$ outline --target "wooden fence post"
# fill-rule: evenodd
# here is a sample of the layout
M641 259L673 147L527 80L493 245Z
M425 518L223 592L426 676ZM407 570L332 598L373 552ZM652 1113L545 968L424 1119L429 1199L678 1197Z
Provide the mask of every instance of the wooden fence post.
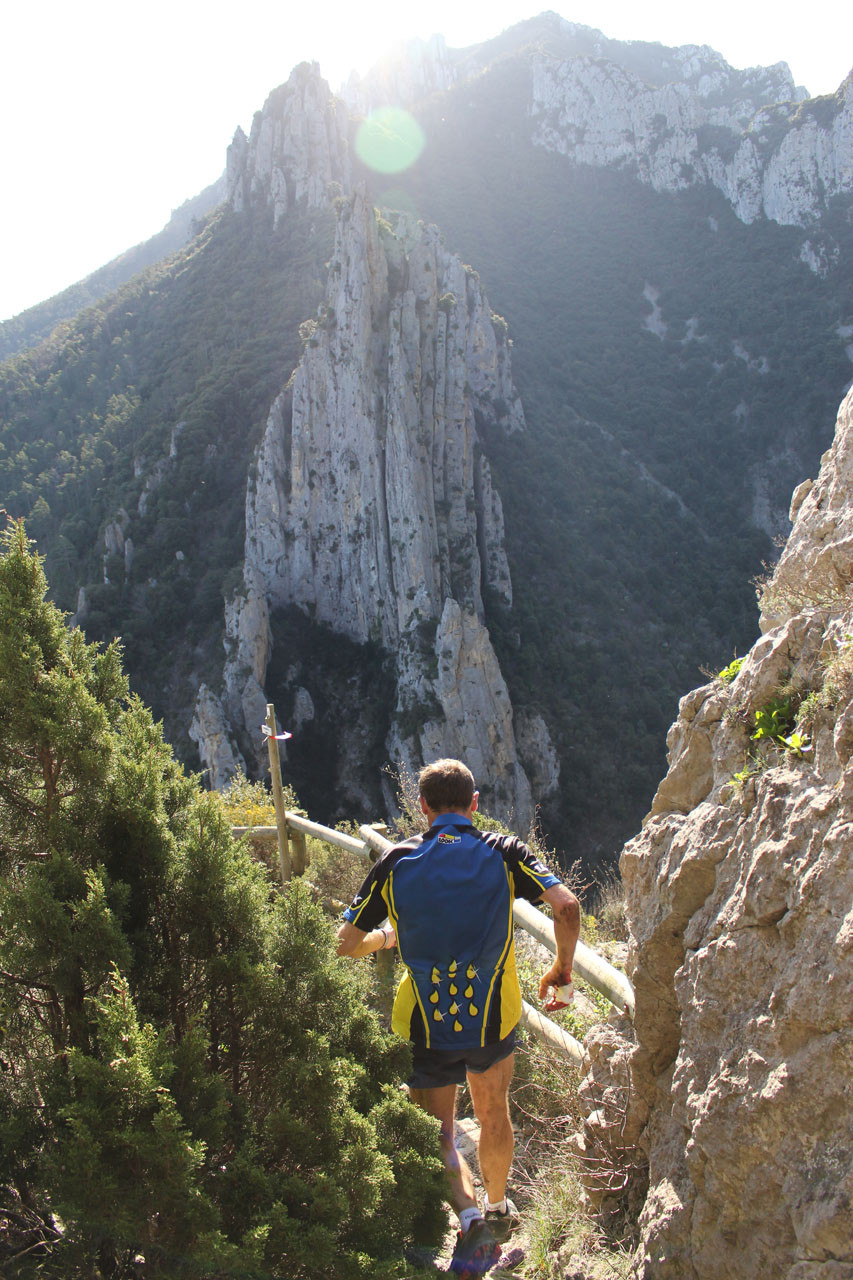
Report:
M268 746L273 797L275 810L282 883L284 885L290 880L292 872L282 785L279 752L276 736L276 724L274 704L266 704L266 723L269 729Z
M296 830L292 826L288 826L288 833L292 848L292 865L293 875L302 876L305 872L308 862L307 843L305 833Z

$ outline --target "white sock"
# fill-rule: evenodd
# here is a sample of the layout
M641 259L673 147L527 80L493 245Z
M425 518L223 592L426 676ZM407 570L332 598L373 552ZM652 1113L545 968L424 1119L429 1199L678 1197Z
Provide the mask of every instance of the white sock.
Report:
M467 1231L473 1222L482 1218L482 1214L479 1208L475 1206L463 1210L458 1214L460 1226L463 1234Z
M505 1196L500 1202L493 1203L486 1198L486 1212L498 1212L504 1215L508 1212L508 1206L506 1198Z

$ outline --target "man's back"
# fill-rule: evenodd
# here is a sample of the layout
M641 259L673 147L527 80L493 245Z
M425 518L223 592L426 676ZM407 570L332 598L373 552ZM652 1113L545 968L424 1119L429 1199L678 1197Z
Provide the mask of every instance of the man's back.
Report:
M418 846L404 850L389 869L387 899L390 918L396 931L399 954L408 971L412 990L404 993L398 1019L401 1033L436 1048L471 1047L500 1039L501 991L505 967L511 958L513 937L511 876L500 850L489 845L467 819L457 815L443 815ZM417 1026L416 1007L423 1025Z
M517 837L478 831L465 814L451 812L433 816L430 830L390 849L377 863L345 917L361 929L376 927L387 914L395 931L400 957L406 968L395 1002L392 1026L397 1033L415 1043L438 1049L472 1048L500 1042L517 1023L522 1008L514 956L512 902L517 895L533 901L558 881Z

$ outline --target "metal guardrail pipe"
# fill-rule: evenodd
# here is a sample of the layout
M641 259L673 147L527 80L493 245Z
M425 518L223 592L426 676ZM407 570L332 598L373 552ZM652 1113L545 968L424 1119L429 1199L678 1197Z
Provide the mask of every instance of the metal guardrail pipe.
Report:
M286 815L287 825L295 830L365 858L370 856L369 851L364 842L346 834L324 826L287 810ZM278 829L273 826L236 827L232 828L235 839L250 833L262 838L276 838Z
M579 976L604 995L618 1008L633 1016L635 1003L634 990L628 978L580 940L576 946L573 969ZM516 921L552 953L556 954L556 944L552 920L523 899L516 899L513 908L513 915Z
M564 1054L578 1067L582 1066L584 1059L584 1050L582 1044L554 1022L522 999L521 1024L544 1042Z
M359 832L367 846L377 854L381 855L389 849L393 847L393 843L372 827L368 825L360 825Z

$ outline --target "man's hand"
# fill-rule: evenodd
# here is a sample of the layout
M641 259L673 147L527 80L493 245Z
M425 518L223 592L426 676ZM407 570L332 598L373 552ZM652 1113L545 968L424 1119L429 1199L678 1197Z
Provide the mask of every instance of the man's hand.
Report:
M550 989L556 989L569 983L572 979L572 971L571 966L566 967L561 966L559 962L555 962L550 969L543 974L539 986L539 995L540 1001L545 1001Z
M396 937L394 929L389 925L366 932L345 920L337 931L337 955L355 958L362 958L379 950L396 946Z

